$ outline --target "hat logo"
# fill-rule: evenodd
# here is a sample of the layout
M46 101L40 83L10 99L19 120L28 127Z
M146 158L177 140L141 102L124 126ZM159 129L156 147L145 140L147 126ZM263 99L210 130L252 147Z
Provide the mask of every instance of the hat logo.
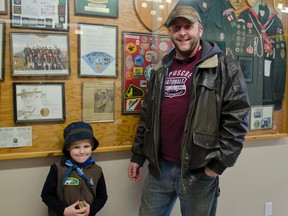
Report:
M176 0L158 1L160 0L133 0L135 10L138 17L144 26L150 31L155 31L159 29L165 22L169 16L170 13L178 1Z

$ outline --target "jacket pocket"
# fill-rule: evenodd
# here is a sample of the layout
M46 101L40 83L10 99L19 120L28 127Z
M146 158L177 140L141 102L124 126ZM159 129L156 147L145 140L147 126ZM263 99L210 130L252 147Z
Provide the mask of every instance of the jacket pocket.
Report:
M214 135L205 134L197 133L193 133L193 140L191 144L190 153L190 162L189 160L190 169L196 169L204 167L208 164L210 160L219 158L218 157L220 145L219 144L218 137Z

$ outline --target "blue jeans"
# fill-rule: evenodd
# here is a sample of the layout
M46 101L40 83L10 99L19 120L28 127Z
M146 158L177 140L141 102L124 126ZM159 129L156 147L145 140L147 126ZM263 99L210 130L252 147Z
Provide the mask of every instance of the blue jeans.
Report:
M220 194L219 183L219 177L209 177L203 171L194 182L194 183L186 188L183 188L181 177L181 168L178 164L161 159L159 162L161 171L161 179L155 179L149 172L145 180L142 190L141 204L139 212L139 216L169 216L176 201L179 197L181 212L181 216L215 216L216 214L217 201Z

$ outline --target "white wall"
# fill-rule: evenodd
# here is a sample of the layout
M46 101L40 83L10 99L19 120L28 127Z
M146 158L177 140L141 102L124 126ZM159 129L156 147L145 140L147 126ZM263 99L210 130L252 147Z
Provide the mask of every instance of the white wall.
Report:
M287 169L288 159L288 138L255 141L247 141L239 160L233 168L227 170L220 178L221 188L221 194L218 207L218 216L264 216L264 210L265 202L272 201L273 205L273 215L280 216L287 215L288 209L287 201L288 199L288 173ZM59 156L50 158L41 158L0 161L0 202L1 216L46 216L47 208L42 202L40 196L42 186L51 164L59 160ZM109 195L107 203L98 215L103 216L136 216L138 211L142 183L136 183L129 180L127 176L127 166L129 162L130 154L129 150L123 152L101 153L97 153L93 156L97 162L103 169L105 176ZM177 203L171 216L180 216L179 209L179 203ZM144 174L148 173L145 166Z

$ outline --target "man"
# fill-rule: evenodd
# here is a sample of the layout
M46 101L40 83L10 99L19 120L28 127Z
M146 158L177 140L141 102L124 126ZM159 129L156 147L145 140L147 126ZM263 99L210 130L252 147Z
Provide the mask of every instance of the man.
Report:
M133 155L128 170L128 176L135 181L141 180L140 168L147 158L149 162L149 171L142 190L141 206L139 212L139 216L164 216L169 215L178 196L179 197L182 216L214 216L216 212L217 201L219 194L219 175L223 173L226 168L234 165L241 151L248 126L249 104L246 85L239 65L233 60L225 56L215 43L205 41L201 39L203 31L199 14L191 6L179 6L171 14L168 26L171 39L175 47L153 70L150 83L140 112L140 121L132 148Z

